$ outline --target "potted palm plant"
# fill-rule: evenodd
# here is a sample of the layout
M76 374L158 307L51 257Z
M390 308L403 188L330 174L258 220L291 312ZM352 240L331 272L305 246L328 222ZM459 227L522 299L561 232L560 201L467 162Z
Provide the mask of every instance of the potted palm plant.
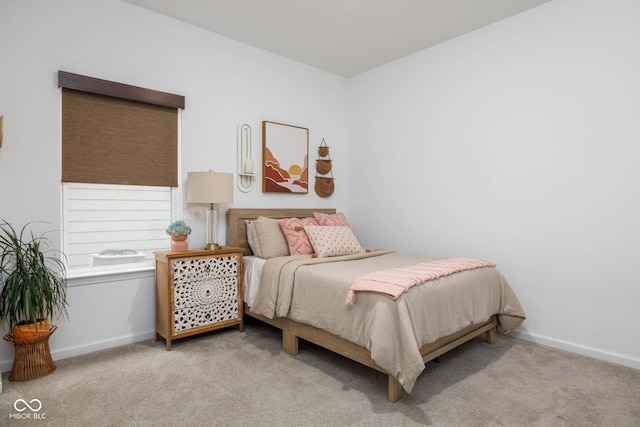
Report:
M12 329L13 339L17 341L32 338L34 336L24 335L23 330L28 334L43 335L49 333L48 321L55 316L68 317L66 294L66 276L65 257L63 252L54 248L50 240L44 235L35 235L26 225L18 231L3 219L0 223L0 324L7 323Z

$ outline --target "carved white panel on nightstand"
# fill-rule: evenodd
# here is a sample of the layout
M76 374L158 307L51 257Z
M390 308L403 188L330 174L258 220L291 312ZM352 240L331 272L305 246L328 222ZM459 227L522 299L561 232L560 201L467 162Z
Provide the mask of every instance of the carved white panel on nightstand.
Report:
M236 256L227 256L229 257L209 258L199 258L180 260L176 260L173 264L175 282L186 282L192 280L196 280L203 277L211 277L234 276L237 274L238 261Z
M237 276L238 272L238 256L229 256L214 258L200 258L177 260L173 262L174 278L174 324L175 332L232 319L238 318Z
M237 277L200 277L191 282L181 283L176 281L175 290L175 309L185 308L202 305L209 305L213 303L236 298L237 294Z
M236 297L235 299L215 303L211 305L191 307L184 309L174 311L174 326L175 332L178 332L196 327L233 319L238 318L238 301Z

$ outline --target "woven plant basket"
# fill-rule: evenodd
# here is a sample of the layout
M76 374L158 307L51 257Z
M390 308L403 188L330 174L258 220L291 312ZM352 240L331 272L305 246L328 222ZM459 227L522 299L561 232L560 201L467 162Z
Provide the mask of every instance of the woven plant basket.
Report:
M332 167L332 160L328 159L320 159L316 160L316 169L318 173L323 175L327 174L331 171Z
M319 147L318 152L319 156L324 157L328 156L329 154L329 147L327 146L325 141L324 138L323 138Z
M17 382L34 380L45 376L53 372L56 368L52 359L49 346L49 336L58 328L53 324L49 329L48 333L32 339L17 340L10 334L4 335L4 340L14 343L14 357L13 366L8 379Z
M321 197L328 197L332 195L334 191L334 177L322 177L316 176L315 181L315 190L317 194Z

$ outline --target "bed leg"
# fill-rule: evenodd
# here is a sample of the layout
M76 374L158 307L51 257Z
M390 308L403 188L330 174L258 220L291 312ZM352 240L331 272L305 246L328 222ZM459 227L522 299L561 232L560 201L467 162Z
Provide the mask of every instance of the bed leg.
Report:
M294 334L290 332L287 332L283 330L282 334L283 344L283 350L288 353L294 356L298 354L298 337Z
M486 342L490 344L494 344L496 341L496 329L495 327L486 331Z
M397 402L400 398L402 388L398 380L388 374L388 400L392 403Z

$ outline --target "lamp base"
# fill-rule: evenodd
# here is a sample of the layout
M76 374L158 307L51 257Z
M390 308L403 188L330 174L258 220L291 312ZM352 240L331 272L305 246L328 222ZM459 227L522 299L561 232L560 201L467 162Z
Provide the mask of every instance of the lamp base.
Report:
M217 243L209 243L205 245L203 249L206 250L217 250L221 249L221 245L220 247Z

